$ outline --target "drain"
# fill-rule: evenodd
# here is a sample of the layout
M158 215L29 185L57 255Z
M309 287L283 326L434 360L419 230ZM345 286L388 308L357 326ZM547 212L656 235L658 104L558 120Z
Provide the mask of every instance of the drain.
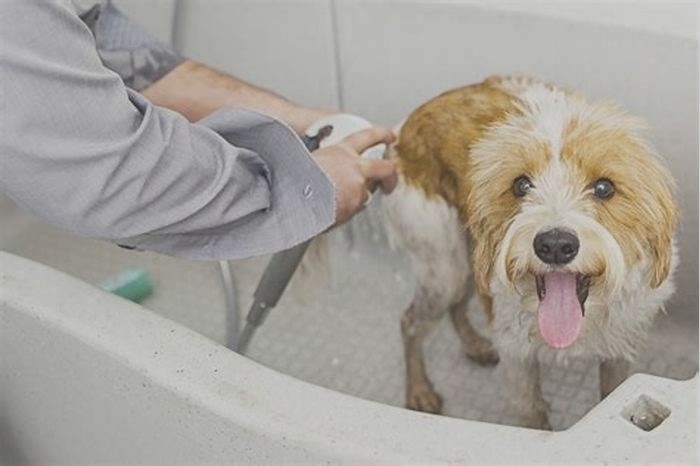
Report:
M641 395L636 400L625 407L622 411L622 416L637 427L645 431L651 431L659 425L671 414L671 410L656 400L646 395Z

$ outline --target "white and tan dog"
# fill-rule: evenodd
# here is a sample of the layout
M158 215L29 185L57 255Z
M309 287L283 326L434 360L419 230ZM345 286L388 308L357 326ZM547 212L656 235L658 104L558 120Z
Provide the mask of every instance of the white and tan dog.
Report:
M538 358L544 352L556 352L556 359L585 356L599 359L601 395L605 396L628 376L629 363L640 349L653 319L673 290L671 275L677 261L673 235L677 214L673 182L667 169L642 137L643 123L607 102L590 102L577 93L531 79L491 77L483 82L447 92L417 108L401 125L396 144L389 150L401 174L398 188L382 202L389 237L409 258L417 280L414 299L401 320L407 368L407 407L425 412L440 412L442 402L425 373L421 343L435 321L448 310L468 356L482 363L501 362L517 406L517 424L548 429L547 409L540 390ZM492 327L493 346L472 328L466 314L466 302L475 290Z

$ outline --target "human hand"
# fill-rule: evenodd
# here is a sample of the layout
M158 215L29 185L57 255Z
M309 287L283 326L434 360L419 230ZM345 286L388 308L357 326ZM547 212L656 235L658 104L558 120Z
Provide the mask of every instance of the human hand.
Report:
M335 226L345 223L354 215L364 208L371 194L370 190L378 185L385 193L391 192L397 184L397 176L393 162L387 160L359 157L365 150L379 143L390 144L395 138L394 134L388 129L373 127L350 134L336 144L319 149L313 153L316 161L334 183L336 190L336 217Z

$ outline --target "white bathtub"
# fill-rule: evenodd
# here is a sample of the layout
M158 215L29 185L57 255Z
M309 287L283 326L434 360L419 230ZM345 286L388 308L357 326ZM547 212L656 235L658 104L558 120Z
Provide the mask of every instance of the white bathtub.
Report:
M224 349L225 304L215 264L194 264L154 255L129 253L108 244L69 237L31 219L0 198L0 251L0 269L0 464L152 464L425 463L508 464L651 463L698 464L698 375L684 381L636 374L596 407L597 378L579 367L576 379L557 391L559 432L542 432L462 419L508 421L504 417L477 409L499 401L500 380L487 370L466 364L449 327L426 344L426 353L438 375L433 381L445 397L446 417L402 410L403 372L398 318L411 290L398 274L401 264L369 243L357 258L346 255L340 280L356 280L339 296L332 288L317 302L301 304L286 296L257 335L250 354L264 366ZM475 4L467 0L433 2L426 0L267 0L117 0L161 38L172 39L183 53L308 105L346 110L391 127L422 101L449 88L482 79L489 74L528 74L574 87L595 98L612 99L649 121L654 144L666 158L679 186L683 222L679 237L682 254L676 293L639 370L685 379L697 373L698 245L698 77L697 10L690 4L577 3ZM134 264L150 271L157 291L141 308L89 285ZM262 262L243 262L234 267L243 310L257 282ZM650 432L638 428L628 419L643 416L649 405L668 417ZM377 287L365 298L353 290L371 288L378 278L391 278L391 287ZM247 43L256 36L255 48L213 45ZM578 407L569 413L562 405L570 400ZM576 384L587 386L574 394L567 395ZM315 24L300 32L299 24Z
M294 379L250 361L184 327L72 277L25 259L0 252L0 357L0 450L5 464L210 464L371 463L394 464L425 463L507 464L586 463L630 464L651 463L698 464L698 379L679 381L635 374L573 427L557 433L508 427L413 412L344 395ZM627 419L644 414L639 400L654 399L671 413L652 431L641 430Z

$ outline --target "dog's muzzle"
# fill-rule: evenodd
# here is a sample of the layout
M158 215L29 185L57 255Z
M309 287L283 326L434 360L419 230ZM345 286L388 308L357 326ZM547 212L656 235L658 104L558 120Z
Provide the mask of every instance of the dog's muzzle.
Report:
M538 312L538 324L541 336L548 345L557 348L564 348L570 346L576 341L583 326L584 307L588 294L590 283L590 277L576 272L565 270L563 266L572 262L579 252L580 244L578 237L574 232L561 228L555 228L537 233L533 241L533 249L538 258L545 264L553 266L552 270L535 276L537 294L539 299Z

